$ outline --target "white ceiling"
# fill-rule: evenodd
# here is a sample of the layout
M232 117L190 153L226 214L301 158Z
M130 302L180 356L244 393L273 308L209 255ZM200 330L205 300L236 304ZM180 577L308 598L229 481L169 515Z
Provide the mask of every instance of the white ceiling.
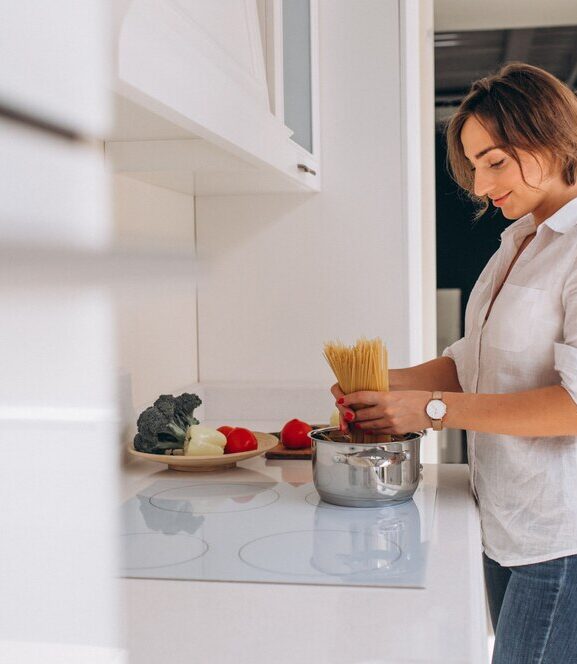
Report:
M493 29L577 25L577 0L433 0L435 9L435 31L468 30L489 30Z

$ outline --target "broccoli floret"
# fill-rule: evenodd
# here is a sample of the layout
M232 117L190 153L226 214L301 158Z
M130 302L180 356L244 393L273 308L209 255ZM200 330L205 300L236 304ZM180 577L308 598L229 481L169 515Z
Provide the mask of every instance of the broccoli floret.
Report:
M153 405L142 412L137 421L138 432L137 436L140 436L138 443L150 453L162 454L165 450L183 448L186 431L178 425L175 419L168 416ZM135 437L135 448L137 442Z
M175 408L175 397L172 395L160 395L153 405L168 417L173 419Z
M201 399L196 394L184 393L183 394L175 398L175 405L174 412L175 418L179 423L182 428L187 429L189 425L199 425L199 420L193 416L194 410L199 407L202 403Z
M143 439L141 435L137 433L134 438L133 445L134 443L134 448L138 451L145 452L149 452L148 447L145 440Z
M176 398L171 395L162 395L155 401L153 406L147 408L140 415L137 422L138 432L134 439L134 448L139 451L157 454L164 454L166 450L183 449L187 428L192 424L198 424L198 420L192 416L194 408L200 405L201 401L197 395L186 393Z

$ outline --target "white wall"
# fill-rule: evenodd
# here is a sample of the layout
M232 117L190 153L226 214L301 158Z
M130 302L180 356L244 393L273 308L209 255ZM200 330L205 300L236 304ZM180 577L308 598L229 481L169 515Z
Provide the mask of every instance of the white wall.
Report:
M128 273L116 287L116 309L118 360L123 381L128 379L133 404L137 414L161 393L173 392L197 381L198 374L196 303L196 284L190 276L164 272L151 261L148 278L144 278L140 269L133 278ZM194 197L114 174L114 221L115 245L122 250L141 253L144 257L162 252L174 257L174 262L193 261L195 244Z
M361 335L380 336L387 342L393 367L408 362L406 230L404 226L401 195L401 157L399 80L399 20L397 3L368 0L353 3L333 0L320 3L320 98L323 192L316 195L207 197L197 198L198 252L208 268L199 286L200 381L304 381L329 386L334 379L322 356L323 341L338 337L351 342Z

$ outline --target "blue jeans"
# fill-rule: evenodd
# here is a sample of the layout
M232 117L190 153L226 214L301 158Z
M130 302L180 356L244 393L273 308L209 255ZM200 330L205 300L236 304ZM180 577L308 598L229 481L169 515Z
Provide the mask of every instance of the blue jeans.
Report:
M483 554L485 578L491 619L495 633L495 641L492 664L577 664L577 554L535 564L505 567Z

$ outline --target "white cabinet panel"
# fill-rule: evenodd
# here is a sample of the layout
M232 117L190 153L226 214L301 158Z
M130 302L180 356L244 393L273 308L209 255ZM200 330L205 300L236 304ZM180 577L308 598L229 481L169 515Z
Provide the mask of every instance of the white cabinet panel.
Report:
M235 63L260 86L262 95L265 89L264 82L265 76L262 57L262 52L256 20L256 8L254 0L220 0L216 2L193 0L174 0L174 4L185 12L186 16L196 24L211 40L213 44L229 56L231 62Z
M3 0L2 5L2 18L0 22L0 42L1 46L0 69L0 104L14 110L73 131L102 137L108 125L109 111L106 93L109 72L108 3L101 0L58 0L50 2L39 2L35 0Z
M2 443L2 463L0 467L0 494L3 507L0 513L0 586L3 600L0 604L0 641L68 643L114 648L119 644L116 584L117 557L112 543L116 527L116 489L117 427L114 404L115 391L113 371L114 353L112 307L105 289L97 287L56 286L18 287L4 273L0 293L0 325L3 331L0 347L0 372L4 377L0 389L0 439Z
M27 245L47 245L64 247L100 248L108 242L109 234L107 184L102 153L96 148L63 139L45 132L29 128L16 122L0 121L0 234L3 243L23 243Z

